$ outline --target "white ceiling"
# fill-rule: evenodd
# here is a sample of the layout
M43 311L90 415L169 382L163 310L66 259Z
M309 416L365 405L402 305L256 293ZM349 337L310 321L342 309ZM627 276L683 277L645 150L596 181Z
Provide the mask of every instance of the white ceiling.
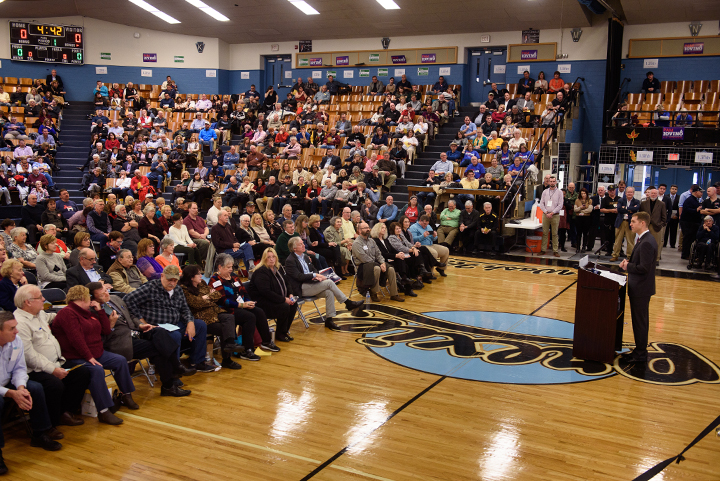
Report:
M374 0L307 0L321 15L307 16L284 0L203 0L210 6L230 18L231 22L218 22L183 0L146 0L152 5L180 21L177 25L168 24L126 0L7 0L0 4L0 16L4 18L24 18L41 14L45 17L83 16L120 24L181 34L215 37L229 44L289 41L304 39L330 39L359 38L437 33L464 33L490 31L515 31L530 28L542 29L590 26L593 20L598 21L601 17L593 16L575 0L454 0L451 4L430 0L396 0L401 10L385 10ZM720 0L612 0L612 4L619 6L629 23L639 24L702 20L720 18Z

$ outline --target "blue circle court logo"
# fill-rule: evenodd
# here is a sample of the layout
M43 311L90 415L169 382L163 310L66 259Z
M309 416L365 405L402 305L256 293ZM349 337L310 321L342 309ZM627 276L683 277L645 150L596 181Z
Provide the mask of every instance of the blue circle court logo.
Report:
M682 385L696 383L720 383L720 367L689 347L669 342L651 342L647 364L626 364L618 357L613 364L575 359L572 354L573 324L554 319L534 316L499 312L473 311L449 311L417 313L393 306L371 304L366 311L356 316L349 312L340 315L334 319L343 332L362 334L357 341L382 358L408 368L443 376L476 381L516 384L562 384L592 381L618 375L639 381L665 385Z

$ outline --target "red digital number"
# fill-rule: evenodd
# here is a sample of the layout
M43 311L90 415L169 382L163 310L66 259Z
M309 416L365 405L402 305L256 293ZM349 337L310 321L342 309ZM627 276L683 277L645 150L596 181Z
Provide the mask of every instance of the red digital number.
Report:
M27 39L27 30L25 29L21 29L20 34L20 38L23 39Z
M63 60L67 60L67 54L63 54Z
M75 36L75 43L79 43L78 44L82 42L82 35L80 33L76 33Z
M33 56L33 52L32 51L28 51L28 57L32 57Z

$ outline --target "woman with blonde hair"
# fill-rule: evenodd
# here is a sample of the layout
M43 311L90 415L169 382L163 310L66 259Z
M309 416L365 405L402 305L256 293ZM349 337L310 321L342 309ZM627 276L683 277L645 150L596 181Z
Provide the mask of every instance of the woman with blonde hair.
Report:
M75 236L73 240L74 248L70 253L69 262L71 268L79 264L79 257L80 251L84 248L92 248L92 242L90 234L87 232L78 232Z
M294 340L288 333L295 316L297 308L291 285L284 273L279 267L278 255L273 248L267 248L263 253L262 257L258 264L250 281L248 288L249 293L253 299L256 299L257 305L268 317L276 319L276 326L277 330L275 340L283 342L288 342Z
M266 228L264 220L262 216L258 213L254 213L251 218L251 226L253 230L257 235L260 239L262 243L272 246L274 246L275 242Z
M27 284L27 280L25 276L22 264L17 259L6 259L0 268L0 275L2 278L0 281L0 308L7 311L13 312L16 308L14 301L14 297L19 287Z
M140 409L131 396L135 389L125 357L104 350L102 336L108 336L112 331L111 325L117 320L118 314L114 311L109 318L98 302L91 299L91 293L103 288L102 283L92 282L87 287L78 285L69 289L66 297L67 307L60 310L53 320L51 330L61 348L61 354L68 361L63 365L66 369L78 365L86 365L91 372L89 389L98 412L98 421L113 425L121 424L123 420L115 416L110 410L115 404L105 382L105 369L110 370L121 394L120 403L130 409Z
M42 289L58 288L63 289L67 288L66 279L66 267L63 256L60 254L56 253L57 245L57 238L53 235L46 234L41 237L39 244L40 252L36 260L36 265L38 285Z

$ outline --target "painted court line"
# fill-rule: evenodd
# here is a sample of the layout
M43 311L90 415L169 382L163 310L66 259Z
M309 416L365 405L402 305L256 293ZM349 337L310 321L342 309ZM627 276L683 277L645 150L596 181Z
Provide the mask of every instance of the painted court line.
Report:
M190 433L199 435L259 450L319 465L321 461L263 446L238 440L177 425L124 412L118 412L117 414L123 417L128 417L154 424L172 428ZM334 465L328 467L380 481L392 481L391 479L366 473L352 468Z

